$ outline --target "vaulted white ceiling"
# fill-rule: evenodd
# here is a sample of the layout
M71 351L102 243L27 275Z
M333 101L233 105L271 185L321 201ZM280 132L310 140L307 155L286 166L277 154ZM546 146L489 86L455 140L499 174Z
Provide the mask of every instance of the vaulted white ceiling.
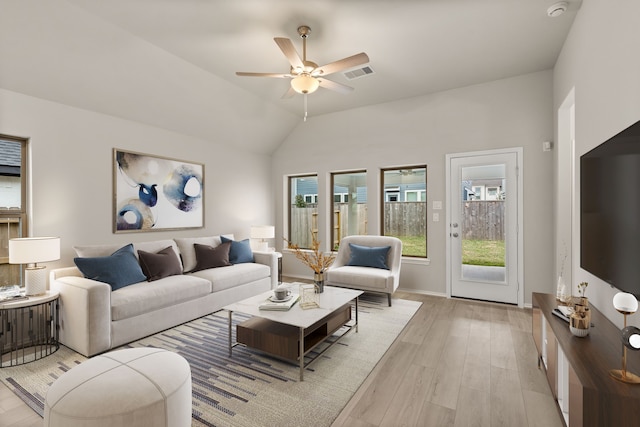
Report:
M13 91L137 121L212 140L224 140L260 152L270 153L303 118L303 96L281 99L288 87L289 79L236 77L235 71L288 72L290 65L272 38L289 37L302 55L302 47L295 28L303 24L313 29L307 44L307 57L320 65L363 51L369 55L372 74L349 81L342 73L332 74L331 79L356 88L347 96L321 88L307 98L309 117L446 90L553 68L581 1L571 0L567 12L556 18L547 17L547 9L555 0L236 0L47 0L1 0L0 27L0 87Z

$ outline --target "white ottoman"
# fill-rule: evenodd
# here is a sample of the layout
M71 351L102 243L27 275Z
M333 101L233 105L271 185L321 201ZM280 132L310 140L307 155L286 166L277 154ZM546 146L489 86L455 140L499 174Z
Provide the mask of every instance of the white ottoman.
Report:
M75 427L114 426L119 427L160 426L185 427L191 425L192 411L192 396L191 373L188 362L182 357L172 352L153 348L135 348L115 351L97 356L84 362L65 373L53 383L46 395L44 413L44 427Z

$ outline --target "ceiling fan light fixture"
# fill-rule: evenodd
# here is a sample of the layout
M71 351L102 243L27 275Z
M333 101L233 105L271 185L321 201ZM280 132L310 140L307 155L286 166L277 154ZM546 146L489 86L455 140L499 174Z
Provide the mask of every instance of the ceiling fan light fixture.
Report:
M314 92L318 89L319 85L319 81L315 78L307 74L301 74L291 80L291 86L297 93L304 94L309 94Z

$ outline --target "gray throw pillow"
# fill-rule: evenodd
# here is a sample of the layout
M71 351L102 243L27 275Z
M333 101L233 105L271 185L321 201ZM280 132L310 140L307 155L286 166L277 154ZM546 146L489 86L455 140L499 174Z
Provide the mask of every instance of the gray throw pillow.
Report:
M214 247L208 245L194 244L197 263L195 268L190 272L194 272L211 268L217 268L231 265L229 258L229 254L231 246L231 242L226 242Z
M182 274L182 268L176 253L171 246L170 246L156 253L147 252L142 250L138 250L138 256L142 270L149 282L161 279L169 276Z

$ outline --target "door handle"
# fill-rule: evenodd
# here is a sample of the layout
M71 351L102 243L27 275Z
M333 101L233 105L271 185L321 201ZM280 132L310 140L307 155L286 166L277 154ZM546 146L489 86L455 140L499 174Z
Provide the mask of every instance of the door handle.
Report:
M457 238L459 236L458 233L452 233L452 237Z
M452 226L453 228L457 228L458 227L458 223L453 223Z

